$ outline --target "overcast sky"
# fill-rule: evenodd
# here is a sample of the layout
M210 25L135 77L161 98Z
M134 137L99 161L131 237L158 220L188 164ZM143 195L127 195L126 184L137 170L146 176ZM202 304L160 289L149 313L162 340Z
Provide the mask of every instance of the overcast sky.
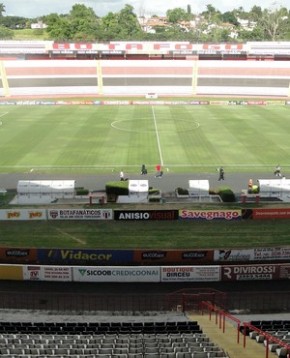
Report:
M165 15L167 10L180 7L186 10L189 4L193 13L197 13L205 10L207 4L210 4L222 12L230 11L234 8L239 8L241 5L247 12L255 5L265 8L275 8L284 6L290 9L290 0L276 0L278 1L268 0L209 0L0 0L0 3L4 4L6 12L3 15L10 16L21 16L29 18L45 15L52 13L67 14L71 9L73 5L77 3L85 5L92 8L97 15L102 17L109 12L117 12L123 8L127 4L134 6L134 12L138 15Z

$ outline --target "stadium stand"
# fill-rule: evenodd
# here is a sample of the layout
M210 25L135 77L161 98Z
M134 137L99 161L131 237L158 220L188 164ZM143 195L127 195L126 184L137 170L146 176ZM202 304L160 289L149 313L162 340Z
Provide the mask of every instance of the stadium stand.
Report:
M247 334L254 340L258 343L262 344L271 352L275 352L278 357L288 357L289 350L290 346L290 330L289 332L290 324L290 320L254 320L249 322L249 327L246 326L247 330Z
M212 342L202 331L197 321L155 322L93 322L89 323L79 322L52 322L48 323L40 322L4 322L0 323L1 332L0 337L0 355L6 357L25 358L46 357L104 357L111 358L148 357L197 358L220 357L224 358L228 357L224 350ZM172 326L176 328L172 333Z

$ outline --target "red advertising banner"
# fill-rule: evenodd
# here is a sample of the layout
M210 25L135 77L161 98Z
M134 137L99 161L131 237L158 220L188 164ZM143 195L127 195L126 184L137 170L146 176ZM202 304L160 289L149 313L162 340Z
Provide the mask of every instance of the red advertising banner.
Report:
M8 263L13 264L22 263L36 263L37 261L37 250L33 248L0 248L0 263Z
M153 265L165 263L168 264L192 264L213 263L214 250L167 250L157 249L155 250L135 250L134 255L133 262L141 264Z
M290 217L290 208L268 208L264 209L260 208L262 209L253 209L253 219L289 219Z

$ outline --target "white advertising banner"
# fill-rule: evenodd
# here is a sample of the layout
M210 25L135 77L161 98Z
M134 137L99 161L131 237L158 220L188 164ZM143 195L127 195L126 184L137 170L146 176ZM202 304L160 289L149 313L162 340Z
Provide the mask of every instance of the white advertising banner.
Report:
M135 267L118 267L120 266L112 267L90 267L92 266L87 267L73 267L73 281L80 282L160 282L160 267L139 266Z
M262 261L285 260L290 260L290 246L284 247L274 247L264 248L266 247L247 249L230 249L214 250L214 261L223 262L235 262L258 261Z
M239 262L246 261L253 261L254 259L254 249L221 249L219 250L214 250L214 261L225 262L234 262L241 261Z
M45 220L47 219L46 214L46 209L39 209L33 208L35 209L14 209L0 210L0 220L12 221L17 220L31 221L38 220Z
M48 220L112 220L113 218L113 210L111 209L91 209L77 208L71 209L67 208L69 209L48 209L47 214Z
M220 281L221 271L220 266L165 266L161 268L161 282L201 282Z
M42 281L68 281L68 282L72 281L72 268L67 266L44 266L34 265L31 265L27 266L23 266L23 279L25 280Z

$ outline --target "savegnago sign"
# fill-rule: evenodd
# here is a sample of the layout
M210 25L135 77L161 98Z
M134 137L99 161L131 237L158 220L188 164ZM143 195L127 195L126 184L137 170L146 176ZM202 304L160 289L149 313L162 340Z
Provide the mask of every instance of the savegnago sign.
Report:
M73 267L73 276L75 281L82 282L160 282L160 267L153 267L144 266L140 267Z
M216 220L225 220L229 221L234 220L238 220L242 218L242 215L241 210L193 210L181 209L183 210L179 210L179 218L181 219L202 220L209 220L207 221Z

